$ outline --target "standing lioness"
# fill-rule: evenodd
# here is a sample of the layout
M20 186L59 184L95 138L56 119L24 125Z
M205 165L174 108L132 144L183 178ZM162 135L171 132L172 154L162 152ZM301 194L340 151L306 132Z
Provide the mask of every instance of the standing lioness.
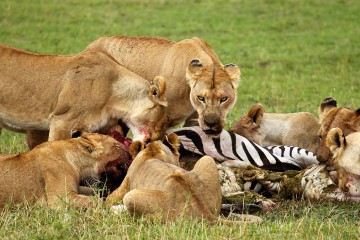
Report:
M21 153L13 156L0 157L0 208L4 206L7 202L17 204L25 201L30 204L37 202L46 203L56 208L57 204L68 199L78 205L83 206L87 206L92 202L90 197L78 194L79 183L81 179L88 177L93 177L97 178L101 172L105 171L105 167L109 162L116 161L120 162L127 157L127 151L114 139L108 136L95 133L83 133L75 130L72 139L46 142L25 153Z
M151 79L158 74L165 77L167 84L166 96L169 104L168 115L170 122L170 126L174 126L187 118L194 113L194 108L199 116L198 122L204 131L210 134L219 134L224 127L227 113L233 106L236 100L238 82L240 75L240 69L234 64L223 65L212 48L204 41L198 38L194 38L176 42L160 38L121 36L114 36L110 37L102 37L90 44L86 49L105 52L110 55L123 66L146 79Z
M28 133L28 144L30 148L46 140L49 132L49 140L65 139L70 137L70 129L76 129L92 132L107 129L116 124L120 118L130 129L134 135L134 138L143 140L156 139L163 131L167 122L166 114L164 112L167 104L165 96L165 80L161 77L154 77L148 80L153 80L152 85L148 81L121 66L113 59L104 53L87 51L68 56L35 54L0 44L0 126L15 131Z

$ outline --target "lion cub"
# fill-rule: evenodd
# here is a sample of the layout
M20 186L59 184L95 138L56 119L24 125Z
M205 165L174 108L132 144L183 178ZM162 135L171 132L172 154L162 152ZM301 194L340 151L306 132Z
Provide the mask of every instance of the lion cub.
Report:
M300 147L312 152L315 152L318 146L318 140L317 133L320 126L317 118L310 113L306 112L288 113L264 113L264 108L259 102L251 107L248 113L232 125L230 129L233 132L245 137L254 142L262 146L279 145L284 145Z
M360 132L352 133L345 137L344 132L339 128L332 128L328 133L326 139L326 145L330 150L333 155L334 159L332 164L338 174L338 181L339 189L346 194L344 198L348 198L351 200L360 202Z
M67 199L80 206L89 206L92 201L90 197L78 194L80 180L87 177L98 177L100 173L104 171L107 164L113 161L121 161L123 155L127 154L126 150L114 139L108 136L94 133L85 133L78 131L73 131L72 135L73 139L46 142L37 146L29 152L17 154L13 156L8 155L0 158L0 207L4 207L5 203L21 203L25 201L31 204L38 202L46 204L55 207L60 203Z
M337 107L337 102L333 97L328 97L323 100L320 105L318 110L319 114L320 122L321 126L318 132L318 136L320 139L319 148L315 151L319 161L322 162L332 161L332 154L329 149L326 145L326 138L328 133L330 129L337 127L341 129L344 135L346 136L352 133L360 131L360 109L355 110L342 107Z
M227 223L235 223L231 221L221 220L218 217L221 206L221 202L222 198L219 177L216 164L212 157L206 156L202 157L195 165L192 171L187 171L179 167L179 154L178 149L180 145L179 140L176 134L171 133L166 136L163 142L159 141L151 142L146 146L142 143L138 141L133 143L130 147L130 153L134 159L123 182L120 187L107 197L106 202L111 203L122 200L127 210L131 213L138 216L143 215L147 215L153 218L161 212L161 218L163 222L174 220L184 213L186 217L203 218L212 222L221 221ZM246 216L242 218L251 221L261 221L256 216Z

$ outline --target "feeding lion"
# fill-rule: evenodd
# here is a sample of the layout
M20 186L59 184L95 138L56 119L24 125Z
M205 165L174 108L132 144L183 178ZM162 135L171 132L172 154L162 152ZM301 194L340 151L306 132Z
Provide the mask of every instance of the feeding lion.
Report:
M45 142L39 145L28 152L0 157L0 207L4 207L5 203L12 203L14 204L26 202L30 204L38 202L55 207L60 203L68 199L76 205L85 207L90 206L92 201L91 197L78 194L79 190L79 182L86 177L93 177L98 178L100 174L105 171L106 165L112 162L117 162L120 164L128 158L126 149L117 141L111 137L95 133L86 133L78 131L73 131L71 139Z
M118 189L113 192L107 197L106 202L111 203L122 200L127 209L131 214L138 215L146 215L152 218L161 213L161 218L164 222L174 220L183 214L187 217L203 218L212 222L236 223L219 219L219 214L222 200L219 177L215 161L210 156L205 156L199 160L191 171L186 171L179 166L179 154L178 149L180 144L177 135L172 133L165 136L164 142L158 141L152 142L145 146L139 141L133 143L130 147L130 152L134 159L123 182ZM242 219L257 222L262 220L258 217L250 215L244 215Z
M30 149L38 144L47 140L69 139L71 129L93 132L97 131L102 132L117 124L119 118L129 127L133 134L135 139L148 140L153 140L158 138L166 127L167 121L166 113L165 80L157 75L150 79L152 83L121 66L112 58L101 52L86 51L72 55L49 55L32 53L0 44L0 127L14 131L27 133L28 137L27 142Z
M234 64L223 65L212 48L204 41L198 38L188 39L176 42L160 38L121 36L114 36L110 37L102 37L90 44L87 48L89 50L102 51L111 56L124 67L146 79L151 79L158 74L165 77L167 84L166 96L168 101L168 110L169 126L174 126L178 124L193 115L195 110L199 116L198 123L204 131L210 134L219 134L224 127L227 113L233 106L236 100L238 83L240 76L240 69Z
M337 107L337 102L333 97L328 97L323 100L319 107L319 117L321 126L318 132L318 136L320 139L319 146L316 152L317 157L320 162L325 162L332 161L332 154L330 150L326 145L326 138L328 133L331 129L336 127L340 128L345 136L346 136L352 133L360 131L360 109L354 110L343 107Z

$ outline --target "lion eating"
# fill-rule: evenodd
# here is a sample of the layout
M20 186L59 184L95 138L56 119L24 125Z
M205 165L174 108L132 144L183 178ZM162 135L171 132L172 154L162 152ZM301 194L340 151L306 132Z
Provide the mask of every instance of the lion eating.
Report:
M78 206L89 207L93 201L91 197L79 194L80 189L79 184L82 179L89 177L99 178L100 174L105 171L106 167L109 163L116 162L121 165L127 158L128 151L117 141L111 137L95 133L86 133L79 131L72 131L73 138L65 140L44 142L28 152L10 156L0 157L0 207L4 207L5 204L10 203L14 204L23 203L33 204L37 202L47 204L51 207L56 207L64 201L68 200Z
M159 76L154 76L150 82L121 66L112 58L102 52L86 51L72 55L56 55L36 54L0 44L0 126L16 132L23 132L27 134L27 142L30 149L42 142L49 140L56 140L70 138L70 129L76 129L91 132L103 132L117 124L120 118L129 127L135 138L144 141L157 139L165 131L168 121L166 114L165 80Z
M223 65L214 51L211 46L201 39L196 37L176 42L161 38L144 37L122 36L113 36L111 37L102 37L90 44L87 48L87 50L104 52L112 57L127 69L141 76L146 79L151 79L158 74L165 77L167 85L166 97L168 101L168 110L169 126L175 126L186 119L191 120L190 116L193 117L196 112L198 116L197 124L201 126L203 130L209 134L219 134L224 127L227 113L232 109L236 100L238 83L240 76L240 69L234 64Z
M340 128L345 136L346 136L352 133L360 131L360 109L355 110L343 107L337 107L337 102L333 97L328 97L323 100L319 107L320 128L318 132L318 136L320 140L318 149L316 150L316 154L320 162L330 162L333 160L331 151L326 145L326 138L328 133L331 129L336 127Z
M165 222L174 220L183 214L187 217L192 217L200 219L205 219L211 222L238 223L231 221L227 221L219 218L222 197L218 172L214 159L206 155L199 160L191 171L187 171L181 168L179 164L179 154L178 149L180 145L179 140L176 134L171 133L167 135L162 143L160 140L152 142L145 146L142 142L136 141L130 147L130 153L134 159L124 180L119 187L107 197L106 202L112 204L122 200L127 210L132 214L138 216L145 215L151 218L155 218L160 212L161 220ZM262 220L255 216L249 215L244 215L242 219L252 222L258 222Z

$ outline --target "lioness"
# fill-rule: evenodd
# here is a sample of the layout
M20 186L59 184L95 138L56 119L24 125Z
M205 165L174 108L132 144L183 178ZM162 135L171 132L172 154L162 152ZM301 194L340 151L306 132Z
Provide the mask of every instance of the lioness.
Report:
M120 118L131 130L135 139L156 139L163 131L167 122L167 118L165 112L167 104L165 93L165 82L163 78L154 76L152 84L121 66L112 58L101 52L85 51L77 54L65 56L59 55L48 55L32 53L0 44L0 127L19 132L24 132L29 135L27 143L31 149L36 145L47 140L56 140L70 138L70 129L76 129L92 132L107 129L116 124Z
M139 141L133 143L130 147L130 153L134 159L123 182L119 187L107 197L106 202L111 203L122 200L128 211L135 215L147 215L154 218L160 211L163 222L174 220L183 213L188 217L203 218L212 222L220 221L218 217L221 206L221 202L222 198L219 177L216 164L212 157L206 156L202 157L195 165L192 171L187 171L179 167L179 154L178 150L180 143L176 134L171 133L165 136L164 142L159 141L151 142L145 147L143 143ZM251 221L261 221L258 217L249 215L243 218Z
M254 142L262 146L281 145L296 146L312 152L315 152L318 146L318 138L317 133L320 127L318 119L309 112L283 113L264 113L264 108L262 104L258 103L253 105L245 116L241 117L231 126L230 131L245 137Z
M87 177L99 177L99 174L104 171L107 164L113 161L121 161L126 158L127 152L119 142L108 136L95 133L84 133L79 131L75 131L71 134L74 138L66 140L52 141L43 143L26 153L22 153L9 157L0 158L0 207L2 207L8 202L15 203L22 203L25 201L31 204L38 202L55 207L64 200L68 199L77 205L86 207L92 202L90 197L78 194L79 181Z
M207 134L219 134L224 127L227 113L233 106L236 100L238 81L240 77L240 69L234 64L228 64L224 66L219 60L213 49L204 41L196 37L178 42L160 38L121 36L113 36L111 37L102 37L90 44L86 49L105 52L111 56L123 66L146 79L151 79L158 74L164 77L167 82L167 88L166 95L169 107L168 111L168 115L170 122L169 126L174 126L192 115L196 111L199 116L198 123Z
M320 162L326 162L332 160L332 154L329 149L326 145L326 137L329 130L336 127L340 128L345 136L346 136L352 133L360 131L360 109L354 110L343 107L337 107L337 102L333 97L328 97L323 100L319 107L319 117L321 126L318 132L318 136L320 139L319 147L316 151L316 154Z
M342 192L346 193L345 199L349 198L349 200L354 201L360 202L360 132L352 133L345 137L344 132L339 128L332 128L328 133L326 139L326 145L330 150L333 155L334 160L332 164L334 167L338 174L338 184L339 188Z

